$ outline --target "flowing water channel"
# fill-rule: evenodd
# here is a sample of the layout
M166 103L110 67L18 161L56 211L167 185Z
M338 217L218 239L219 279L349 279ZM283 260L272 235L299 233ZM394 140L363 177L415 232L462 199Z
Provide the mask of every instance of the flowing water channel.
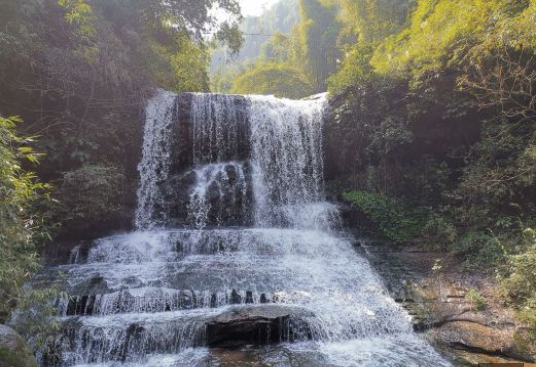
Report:
M72 252L71 263L50 268L48 273L62 271L66 276L60 281L71 296L57 301L64 329L55 342L56 355L42 355L42 366L114 367L245 366L450 366L433 348L413 333L410 318L389 296L379 277L366 259L354 249L352 238L342 230L336 205L325 201L323 184L322 135L325 100L293 101L264 96L232 96L212 94L192 94L178 95L161 91L147 103L143 158L139 166L141 178L136 217L137 231L96 240L87 251Z

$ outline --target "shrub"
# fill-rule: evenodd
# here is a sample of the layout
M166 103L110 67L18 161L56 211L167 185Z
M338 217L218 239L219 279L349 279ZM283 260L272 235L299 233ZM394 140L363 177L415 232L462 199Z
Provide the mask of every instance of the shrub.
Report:
M520 304L530 303L529 300L536 298L536 244L532 248L522 254L510 256L508 262L508 275L503 280L502 284L509 298L513 301Z
M314 90L310 83L300 70L295 68L276 64L261 64L240 76L235 80L231 90L232 93L249 94L264 94L268 95L272 94L278 97L282 97L296 99L306 97L314 93Z
M62 179L58 184L58 189L56 194L59 204L55 210L54 216L56 217L68 226L82 229L90 226L96 223L102 223L113 218L113 216L121 209L120 200L123 189L124 177L116 167L103 165L87 165L77 170L64 173Z
M458 232L453 223L444 216L438 213L432 213L429 217L423 229L423 238L427 245L432 248L438 250L443 250L448 248L457 241L458 236Z
M355 207L364 213L377 227L379 234L396 243L401 243L416 239L420 237L425 226L428 216L428 211L423 208L412 208L409 203L383 195L366 191L357 190L344 193L343 197Z
M536 337L536 246L536 231L529 229L524 232L528 237L530 244L528 249L516 255L509 256L506 269L500 278L503 292L507 298L518 310L518 315L520 320L527 323L532 329L533 333Z
M37 163L38 155L31 148L32 138L22 137L15 133L15 125L19 120L15 118L8 119L0 118L0 323L4 322L9 317L12 310L21 301L22 285L31 275L39 270L40 266L36 248L36 239L42 232L40 215L34 211L33 204L42 197L48 187L38 182L33 174L24 170L21 165L22 161Z
M495 264L498 260L503 259L506 254L504 249L499 239L491 234L479 231L469 231L461 237L459 241L454 242L452 249L452 253L463 256L466 260L466 266Z
M473 288L469 289L465 296L466 298L471 304L473 308L480 311L485 309L486 307L486 303L480 292Z

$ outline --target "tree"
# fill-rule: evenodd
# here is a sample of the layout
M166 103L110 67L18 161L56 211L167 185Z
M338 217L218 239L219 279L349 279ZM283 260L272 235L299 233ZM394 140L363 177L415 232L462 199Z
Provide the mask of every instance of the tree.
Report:
M300 0L301 23L298 28L300 44L302 48L303 60L298 60L304 65L305 71L314 88L315 92L322 92L326 91L326 79L336 71L338 62L341 57L340 51L337 46L337 40L341 30L341 26L337 18L338 9L336 5L331 3L324 4L319 0Z
M19 302L22 291L21 287L40 267L36 249L40 233L41 219L40 215L34 211L34 205L48 188L47 186L38 182L34 174L21 168L24 161L31 163L37 163L39 155L35 153L30 146L32 138L17 135L15 131L15 122L21 122L17 118L6 119L0 117L0 323L4 323L9 316L11 311Z
M236 79L231 90L232 93L250 94L261 94L272 95L294 99L302 98L313 94L314 90L300 70L287 66L275 64L261 64L242 75Z
M359 1L349 0L343 0L341 13L343 21L347 28L357 36L360 43L371 45L377 45L388 37L401 31L406 22L414 4L414 0L363 0Z

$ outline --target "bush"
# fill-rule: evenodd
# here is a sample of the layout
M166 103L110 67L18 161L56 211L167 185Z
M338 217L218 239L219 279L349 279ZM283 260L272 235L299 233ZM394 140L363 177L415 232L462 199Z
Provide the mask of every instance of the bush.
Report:
M485 300L480 293L476 290L472 288L470 289L469 289L466 295L465 294L466 299L470 302L473 308L479 311L483 310L486 308L486 304Z
M36 239L42 232L40 215L34 211L33 204L43 196L48 187L38 182L33 174L24 170L21 165L22 161L37 163L38 155L28 146L33 142L30 138L18 136L15 132L15 125L18 119L14 118L8 119L0 118L0 323L5 322L9 317L11 312L20 301L24 282L34 273L41 269L36 248Z
M509 257L508 266L509 269L508 276L502 281L503 287L507 292L510 299L516 303L521 304L530 303L529 300L536 298L536 244L531 249L519 255L514 255Z
M423 208L412 208L409 203L383 195L365 191L356 190L344 193L343 198L349 202L357 209L363 212L377 227L379 234L396 243L401 243L416 239L420 237L427 221L428 215L428 211Z
M458 232L453 223L444 216L438 213L432 213L429 217L423 229L423 239L430 248L438 250L444 250L450 248L457 240L458 236Z
M533 329L532 334L534 335L534 339L536 342L536 293L531 299L526 300L521 308L518 313L518 316L521 321L526 323Z
M462 236L460 240L455 242L452 247L452 253L463 256L466 260L466 266L480 265L479 266L495 264L506 255L505 251L499 239L493 235L478 231L470 231Z
M301 71L295 68L276 64L261 64L237 78L234 83L231 90L232 93L249 94L257 94L274 95L278 97L282 97L294 99L299 99L314 94L314 89Z
M103 223L111 219L121 208L121 196L123 192L124 177L116 167L103 165L87 165L77 170L64 173L62 180L58 184L58 189L55 195L58 201L58 205L54 210L54 216L67 226L79 229L87 228L94 224Z
M519 254L510 256L508 259L507 266L500 279L503 292L507 298L518 310L518 315L520 320L527 323L532 329L533 333L536 337L536 246L536 233L533 229L528 229L524 232L528 237L530 244L528 249Z

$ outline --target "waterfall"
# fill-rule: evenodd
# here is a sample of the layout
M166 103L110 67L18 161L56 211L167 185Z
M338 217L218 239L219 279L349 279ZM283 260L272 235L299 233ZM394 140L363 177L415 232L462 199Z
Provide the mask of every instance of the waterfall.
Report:
M149 101L146 110L146 122L144 132L143 159L139 166L141 181L138 196L138 209L136 213L136 227L141 228L151 227L151 217L161 203L162 197L157 184L167 179L169 173L170 159L171 157L169 153L172 142L171 135L171 130L173 122L173 118L176 111L176 104L177 96L169 92L159 91L158 94Z
M244 349L245 356L232 365L307 366L450 366L432 347L413 333L410 318L390 297L381 280L367 260L353 248L353 238L341 228L337 206L325 200L323 184L322 136L325 100L293 101L264 96L245 96L206 94L174 94L161 91L147 104L143 158L139 166L141 179L136 220L139 231L96 240L85 254L79 248L71 264L58 267L67 275L61 281L70 298L57 301L64 329L54 342L58 355L43 354L42 366L141 367L215 366L226 365L225 353L211 348L221 342L251 344L257 347ZM233 320L244 315L239 329L230 329Z
M311 208L322 201L322 157L321 146L324 102L320 101L312 102L282 100L257 96L250 98L250 119L251 129L253 178L255 205L255 223L259 226L288 226L296 228L311 228L316 222L311 212Z

